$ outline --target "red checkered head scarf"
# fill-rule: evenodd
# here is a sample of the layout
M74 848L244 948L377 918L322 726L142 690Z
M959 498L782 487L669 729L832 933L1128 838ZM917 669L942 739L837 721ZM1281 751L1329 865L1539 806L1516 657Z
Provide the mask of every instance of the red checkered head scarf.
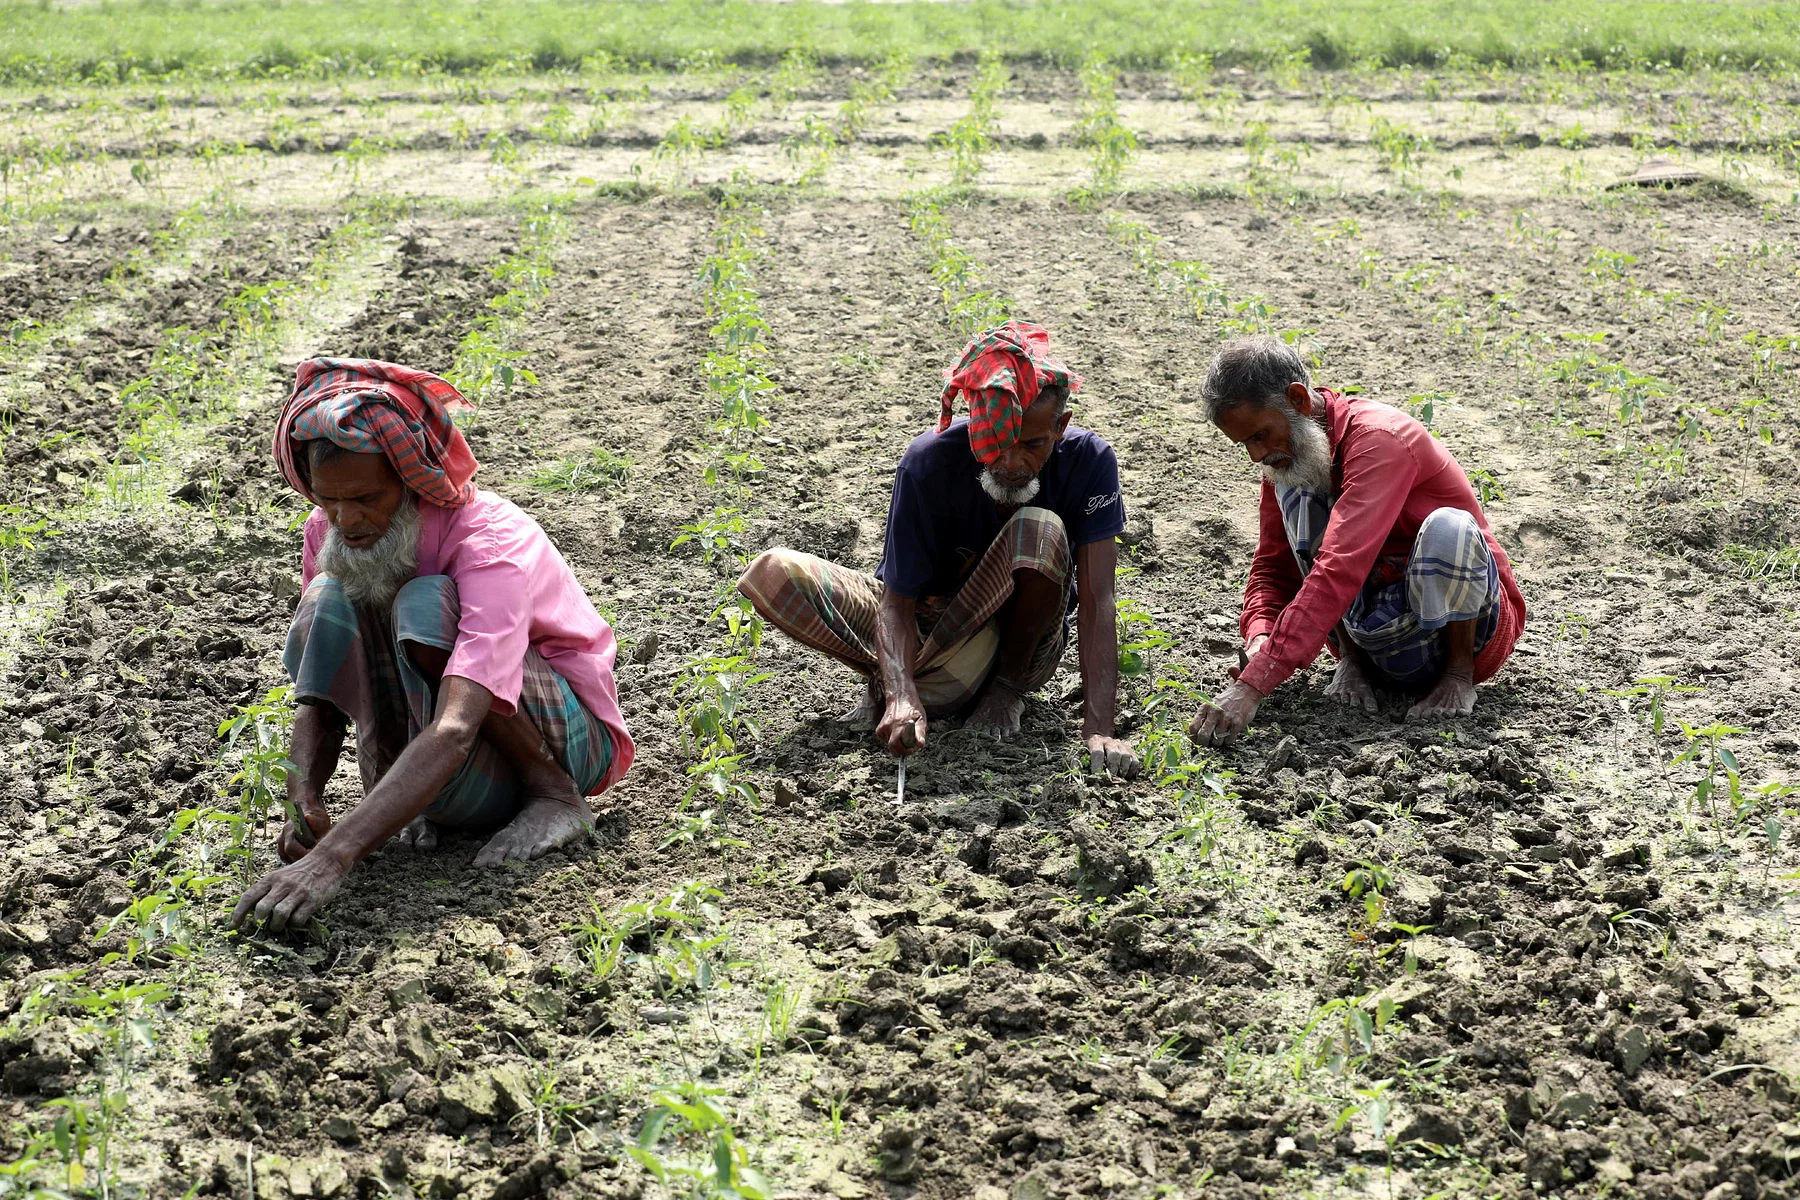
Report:
M970 447L978 461L989 465L1019 438L1025 412L1047 386L1064 386L1071 395L1079 389L1082 381L1049 352L1049 336L1043 327L1011 319L1000 326L976 334L953 367L946 370L938 428L940 434L950 426L956 401L961 398L968 404Z
M299 364L294 391L278 418L272 451L284 479L295 491L317 504L302 443L322 438L355 453L383 453L404 482L423 502L447 508L461 507L474 500L476 490L471 480L479 466L461 431L452 422L450 413L473 409L450 382L423 370L375 360L316 358Z

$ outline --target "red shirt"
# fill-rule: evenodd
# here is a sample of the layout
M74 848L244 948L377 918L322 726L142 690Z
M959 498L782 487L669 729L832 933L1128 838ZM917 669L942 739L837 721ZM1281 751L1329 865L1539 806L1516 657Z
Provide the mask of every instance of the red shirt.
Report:
M1481 527L1498 569L1503 606L1495 633L1475 657L1475 681L1491 677L1510 654L1524 626L1526 610L1508 558L1496 540L1464 472L1444 446L1410 415L1381 403L1316 388L1323 400L1333 460L1332 479L1336 499L1312 571L1303 578L1288 540L1273 486L1265 480L1261 488L1259 541L1246 586L1240 629L1246 641L1264 633L1271 636L1241 672L1241 681L1266 696L1298 670L1312 663L1368 578L1379 557L1409 557L1421 523L1434 510L1448 506L1469 512Z

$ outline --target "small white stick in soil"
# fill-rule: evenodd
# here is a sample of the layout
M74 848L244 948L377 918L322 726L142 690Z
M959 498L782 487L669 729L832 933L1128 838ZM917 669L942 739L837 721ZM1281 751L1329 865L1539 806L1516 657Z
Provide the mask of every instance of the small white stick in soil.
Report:
M907 771L906 759L900 759L898 767L897 784L894 803L898 805L904 803Z

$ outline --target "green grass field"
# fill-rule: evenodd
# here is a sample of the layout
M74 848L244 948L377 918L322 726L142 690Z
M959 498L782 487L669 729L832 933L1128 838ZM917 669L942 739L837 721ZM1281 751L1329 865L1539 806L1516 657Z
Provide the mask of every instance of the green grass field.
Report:
M1209 55L1222 65L1262 65L1299 56L1324 69L1365 61L1390 66L1586 64L1607 69L1716 66L1776 70L1800 65L1800 15L1791 4L1740 0L1700 3L1683 0L1432 0L1403 4L1364 0L1266 0L1236 6L1177 0L1090 0L1083 2L980 0L964 4L769 4L735 0L418 2L200 0L189 3L62 5L9 2L0 5L0 79L23 83L183 75L227 78L295 74L305 77L481 71L495 67L566 71L593 62L660 67L767 64L796 49L828 61L874 61L899 50L918 58L952 58L994 49L1012 60L1075 64L1097 48L1122 66L1161 67L1184 55Z

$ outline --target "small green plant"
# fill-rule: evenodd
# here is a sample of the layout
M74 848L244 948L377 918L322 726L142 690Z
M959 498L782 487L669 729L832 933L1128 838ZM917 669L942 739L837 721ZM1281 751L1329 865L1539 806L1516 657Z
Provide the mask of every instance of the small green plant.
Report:
M694 522L680 526L678 535L670 544L670 550L692 543L700 550L703 560L710 565L718 558L734 553L733 538L748 532L748 525L744 514L734 507L718 506L712 512L701 517Z
M1688 798L1687 809L1690 813L1702 806L1713 820L1722 846L1726 831L1725 817L1730 816L1734 826L1749 806L1742 788L1740 768L1735 753L1722 742L1727 737L1745 733L1744 729L1719 723L1703 726L1692 726L1678 719L1677 724L1687 746L1671 761L1671 767L1691 762L1700 765L1701 775ZM1717 801L1722 792L1726 802L1722 812Z
M997 127L996 103L1011 75L999 53L990 50L982 53L971 92L970 109L940 140L951 149L951 183L958 188L972 186L979 177L984 156L991 147Z
M1117 191L1126 165L1139 146L1139 136L1120 121L1116 90L1116 79L1111 67L1103 58L1093 57L1083 66L1080 75L1083 91L1082 114L1075 128L1076 144L1090 149L1091 182L1075 194L1078 203L1097 203Z
M732 1120L715 1101L724 1091L689 1082L673 1090L660 1091L653 1096L653 1107L642 1117L636 1140L625 1149L661 1185L675 1195L696 1199L717 1197L726 1200L768 1200L774 1192L767 1178L751 1164L749 1152L738 1137ZM666 1154L664 1146L672 1143L679 1158Z
M609 918L596 901L591 901L592 920L576 926L575 931L591 974L596 981L603 981L612 977L624 963L626 944L641 926L641 922L629 913L616 921Z
M1121 675L1127 678L1137 678L1149 673L1150 655L1173 644L1172 636L1156 626L1154 617L1137 599L1125 598L1117 602L1116 610L1119 669Z
M587 456L563 459L542 468L532 477L532 485L547 491L582 492L609 491L622 488L627 484L633 464L630 458L601 447L594 447Z
M1409 395L1405 404L1406 411L1421 423L1434 437L1438 436L1434 423L1439 404L1448 399L1447 394L1435 390Z
M966 336L1004 322L1011 314L1011 303L999 293L982 285L980 267L966 251L952 240L949 222L935 202L929 196L919 195L908 206L910 230L925 243L930 273L939 287L942 303L950 323L958 333Z
M730 437L751 434L768 422L761 409L762 398L777 386L767 373L765 340L769 327L752 284L753 265L763 252L759 243L764 234L751 215L733 211L714 230L714 251L703 263L700 280L708 314L716 321L710 332L714 340L702 363L707 386L720 408L715 424Z
M36 538L58 536L59 532L50 528L48 518L31 516L17 505L0 505L0 599L12 597L11 561L14 555L36 549Z
M1481 503L1485 507L1505 500L1507 496L1506 490L1497 476L1491 471L1484 468L1479 468L1469 472L1468 477L1472 486L1476 491Z
M506 395L518 384L536 385L537 375L521 363L526 352L515 345L527 313L547 291L554 272L554 249L566 226L561 200L540 203L523 220L518 248L492 265L489 273L505 289L487 302L487 310L466 332L457 347L455 361L444 376L476 405L497 386Z
M288 775L298 769L285 753L292 721L292 689L286 685L269 690L260 701L245 705L219 725L216 736L227 743L228 752L235 756L237 768L226 786L236 791L237 811L218 815L232 825L232 849L240 858L246 878L254 874L252 837L277 806L293 821L298 817L286 797L285 783Z
M709 808L698 811L678 814L674 829L660 841L657 847L659 851L678 845L697 845L712 853L721 853L730 848L745 848L748 843L723 831L719 826L716 810Z
M1370 141L1376 152L1380 171L1398 175L1404 182L1410 182L1415 178L1423 159L1432 151L1432 144L1429 138L1377 114L1370 122Z
M1392 882L1392 869L1370 860L1362 860L1345 874L1340 887L1348 896L1361 902L1366 926L1357 936L1365 940L1379 924L1386 907L1385 892Z

